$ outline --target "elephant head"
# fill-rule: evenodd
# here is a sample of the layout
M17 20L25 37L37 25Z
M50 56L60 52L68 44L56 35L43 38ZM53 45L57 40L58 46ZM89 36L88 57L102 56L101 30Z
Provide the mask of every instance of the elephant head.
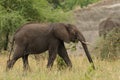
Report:
M92 63L93 67L94 68L95 68L94 65L93 61L88 50L87 46L86 41L83 35L78 29L75 25L70 24L66 24L60 23L59 24L55 24L54 29L54 33L57 38L64 41L68 43L71 42L73 42L80 41L83 47L87 57L90 63Z

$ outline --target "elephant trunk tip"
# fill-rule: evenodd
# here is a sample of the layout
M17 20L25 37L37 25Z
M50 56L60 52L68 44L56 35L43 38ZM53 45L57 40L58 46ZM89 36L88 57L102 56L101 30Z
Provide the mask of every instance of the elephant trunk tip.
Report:
M91 66L93 70L95 70L95 66L94 63L91 63Z

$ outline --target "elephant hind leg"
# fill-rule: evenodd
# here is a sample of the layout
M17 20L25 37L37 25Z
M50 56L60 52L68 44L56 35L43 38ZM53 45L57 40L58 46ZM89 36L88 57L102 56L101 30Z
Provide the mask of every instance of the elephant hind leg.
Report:
M53 48L49 49L49 56L48 61L47 68L51 68L52 67L57 54L57 53L56 49L51 49Z
M6 71L7 71L12 68L15 63L17 60L18 59L13 59L8 61L7 60L7 64Z
M14 65L17 60L23 56L24 56L24 47L23 47L16 45L15 51L13 55L11 60L7 61L7 62L6 70L8 70L12 68L13 68Z
M53 40L53 43L52 41L49 47L49 56L47 66L47 68L51 68L53 65L55 59L57 55L58 46L59 42L57 40Z

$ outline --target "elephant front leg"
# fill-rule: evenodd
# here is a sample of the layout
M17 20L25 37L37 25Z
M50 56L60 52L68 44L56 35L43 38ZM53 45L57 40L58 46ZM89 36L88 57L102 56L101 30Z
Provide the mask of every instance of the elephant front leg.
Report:
M57 54L58 46L59 42L57 40L53 40L50 45L49 48L49 56L47 66L47 68L51 68L52 67Z
M57 54L56 50L52 49L50 49L49 52L49 56L47 66L47 68L51 68L52 67Z
M63 42L62 41L59 45L58 49L58 53L61 58L63 58L63 59L67 65L67 66L71 68L72 66L71 60L69 59L68 54L65 47Z

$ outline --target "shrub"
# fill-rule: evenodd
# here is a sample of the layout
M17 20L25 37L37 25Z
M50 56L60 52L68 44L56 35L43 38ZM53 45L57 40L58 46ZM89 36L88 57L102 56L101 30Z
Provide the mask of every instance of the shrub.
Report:
M95 50L95 52L100 52L95 54L97 54L97 58L98 57L102 59L105 59L112 60L120 58L120 28L115 28L112 30L107 34L105 40L102 36L97 43L96 47L97 46L97 48Z
M39 15L39 14L35 8L33 6L33 0L1 0L0 3L1 6L9 13L16 11L18 11L20 15L27 19L27 20L31 21L32 19L32 21L37 19L38 21Z
M57 56L57 68L60 70L65 69L67 66L63 59L59 56Z
M66 22L67 20L67 22L71 20L72 19L72 15L70 14L73 12L68 11L70 12L65 12L61 9L59 8L53 9L53 6L50 5L47 0L34 0L33 2L33 6L38 12L40 16L39 15L40 19L40 22Z
M5 51L6 50L7 50L9 40L10 42L9 38L10 34L12 34L16 29L18 27L27 21L20 15L19 14L18 12L14 12L10 13L0 14L0 51L3 47Z

